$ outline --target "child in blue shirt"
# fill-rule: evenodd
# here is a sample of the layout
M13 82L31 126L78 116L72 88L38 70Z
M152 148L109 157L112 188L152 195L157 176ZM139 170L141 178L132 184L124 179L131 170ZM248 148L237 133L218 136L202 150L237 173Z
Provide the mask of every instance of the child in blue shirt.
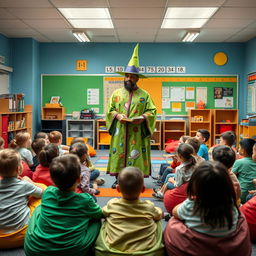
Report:
M207 142L210 136L210 134L208 130L204 129L199 129L197 132L195 137L198 139L201 144L199 150L197 154L202 157L206 160L209 160L208 152L208 148L205 143Z

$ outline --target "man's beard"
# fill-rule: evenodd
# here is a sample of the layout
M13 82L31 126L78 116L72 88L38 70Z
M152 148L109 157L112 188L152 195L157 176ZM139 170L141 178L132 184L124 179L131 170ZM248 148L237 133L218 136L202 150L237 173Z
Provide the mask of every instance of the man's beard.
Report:
M125 89L129 91L129 92L133 91L136 87L136 84L129 80L128 81L124 81L124 85Z

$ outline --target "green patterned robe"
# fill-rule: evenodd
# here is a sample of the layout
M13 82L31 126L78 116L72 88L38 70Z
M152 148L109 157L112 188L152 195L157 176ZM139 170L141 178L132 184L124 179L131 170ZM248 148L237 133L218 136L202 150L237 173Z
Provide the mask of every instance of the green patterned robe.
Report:
M149 94L144 90L139 88L131 93L124 88L115 90L109 101L106 116L106 125L109 132L112 137L111 140L110 150L107 171L110 175L117 175L125 166L137 166L144 174L144 176L148 176L151 174L150 143L150 136L154 133L156 114L156 108ZM145 121L141 124L137 125L130 123L121 124L116 117L118 113L125 114L130 118L138 117L142 115L145 117Z

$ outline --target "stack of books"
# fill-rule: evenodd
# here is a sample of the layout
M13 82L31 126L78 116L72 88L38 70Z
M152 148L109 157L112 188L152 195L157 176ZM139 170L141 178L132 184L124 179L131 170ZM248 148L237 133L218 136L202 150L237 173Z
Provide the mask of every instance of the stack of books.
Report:
M2 99L8 102L9 107L9 111L12 112L24 112L24 94L20 93L18 94L1 94L0 96L0 100Z

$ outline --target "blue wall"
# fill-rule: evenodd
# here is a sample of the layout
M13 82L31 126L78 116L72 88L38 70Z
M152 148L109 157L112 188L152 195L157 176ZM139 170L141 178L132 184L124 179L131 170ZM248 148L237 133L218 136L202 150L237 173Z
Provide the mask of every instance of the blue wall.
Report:
M4 56L5 58L5 64L3 65L10 66L11 66L12 62L11 61L11 50L10 39L9 39L6 37L0 34L0 56Z
M41 74L105 74L105 66L126 66L131 56L135 43L39 43L32 39L9 39L0 35L0 54L5 56L8 64L14 68L11 84L11 92L24 92L26 95L26 104L32 104L34 109L34 116L35 128L39 127L40 118L41 90ZM246 74L256 70L256 38L246 43L141 43L139 53L141 66L147 66L151 65L158 66L186 66L186 74L218 74L222 75L229 74L238 74L240 82L239 91L239 102L240 118L245 117L246 111L245 103L246 101ZM214 54L220 51L227 53L228 57L227 65L221 66L214 65L213 58ZM88 71L76 71L76 60L83 59L88 60Z

